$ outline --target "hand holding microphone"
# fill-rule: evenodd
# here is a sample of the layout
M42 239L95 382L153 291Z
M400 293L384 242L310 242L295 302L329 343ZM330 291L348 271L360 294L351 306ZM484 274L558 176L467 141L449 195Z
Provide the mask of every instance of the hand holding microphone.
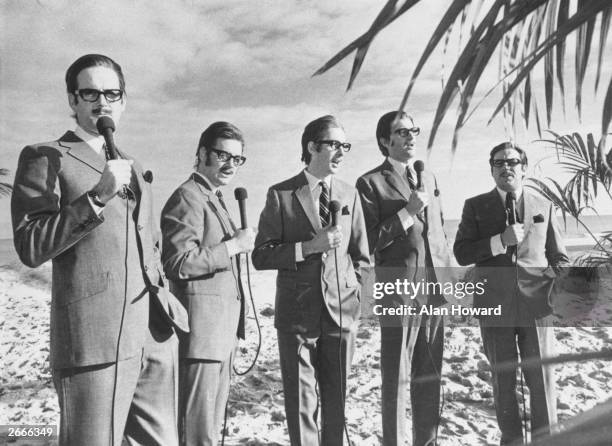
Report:
M302 243L302 252L304 257L314 254L327 252L328 251L339 247L342 241L342 235L341 226L338 225L338 217L340 210L340 204L337 200L330 201L330 208L331 220L330 225L319 230L313 239Z
M508 225L501 235L501 239L504 246L515 246L521 243L524 238L524 225L517 222L516 213L516 196L513 191L508 192L506 201L508 210Z
M416 189L411 194L405 207L409 214L413 217L422 212L429 205L429 197L424 188L422 180L422 173L424 169L424 162L418 159L414 164L414 169L417 176L417 180Z
M111 159L107 161L99 182L94 186L93 190L98 196L100 201L105 204L109 201L116 195L121 193L126 189L130 182L132 174L132 168L133 160L118 159L118 155L116 147L114 143L113 134L115 127L113 120L107 116L101 116L96 123L99 134L104 137Z
M256 234L256 230L253 228L249 228L247 222L246 208L245 203L248 196L246 189L242 188L235 188L234 195L238 202L241 222L241 229L238 229L234 235L233 239L238 253L244 253L253 251Z

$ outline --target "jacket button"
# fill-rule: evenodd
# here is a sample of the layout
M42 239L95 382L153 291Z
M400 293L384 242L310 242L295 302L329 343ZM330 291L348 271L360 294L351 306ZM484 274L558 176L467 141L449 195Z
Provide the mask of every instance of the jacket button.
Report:
M137 227L138 231L142 231L144 228L143 226L139 224Z
M146 272L150 269L149 268L146 264L144 267L144 271Z
M322 259L325 259L327 257L327 253L323 253L322 255Z

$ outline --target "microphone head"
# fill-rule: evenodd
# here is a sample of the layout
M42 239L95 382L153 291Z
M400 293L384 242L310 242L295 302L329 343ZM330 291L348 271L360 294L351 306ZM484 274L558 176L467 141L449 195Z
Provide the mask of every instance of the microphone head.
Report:
M248 198L248 194L246 189L241 187L239 187L234 190L234 195L236 200L240 201L244 200Z
M416 160L413 166L416 173L420 173L424 171L424 162L421 160Z
M113 133L115 130L115 124L113 120L113 119L108 116L102 116L97 120L96 125L97 129L100 134L102 134L108 129L110 129Z
M333 213L337 213L340 211L341 207L340 203L336 200L332 200L334 201L331 201L329 206L330 208L330 213L335 214Z

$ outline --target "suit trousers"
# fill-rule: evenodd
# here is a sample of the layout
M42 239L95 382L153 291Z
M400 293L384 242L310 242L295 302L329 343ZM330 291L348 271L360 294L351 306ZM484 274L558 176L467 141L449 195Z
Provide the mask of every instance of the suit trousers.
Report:
M349 327L344 327L342 333L327 311L322 311L320 331L315 334L305 334L277 331L286 415L291 446L310 446L315 445L338 446L343 444L344 414L346 387L346 381L353 355L357 323ZM321 437L318 430L319 395L321 402ZM342 372L342 381L339 379Z
M444 319L440 316L418 316L406 318L404 326L381 326L382 423L383 429L383 446L404 445L407 439L406 424L406 400L408 377L410 376L410 393L412 412L412 442L413 446L435 445L439 421L441 374L444 340Z
M53 378L60 404L60 446L108 446L111 441L111 426L114 425L114 446L121 446L123 437L127 445L160 446L178 445L177 419L178 401L178 338L170 328L159 329L150 324L144 347L138 355L114 363L53 370ZM116 391L113 411L113 391L116 371ZM114 423L110 423L114 413Z
M550 317L534 320L533 326L509 327L490 327L481 325L481 334L485 353L493 369L501 363L517 363L519 353L521 360L546 358L554 355L554 330L551 324ZM557 422L553 371L551 366L539 366L521 368L529 391L531 431L532 439L541 434L551 434L550 425ZM501 433L501 445L523 441L522 426L516 391L516 369L512 368L508 370L492 371L492 382L497 420Z
M179 399L179 414L181 445L190 446L216 446L222 426L229 394L233 354L231 354L225 361L218 361L182 358L180 362Z

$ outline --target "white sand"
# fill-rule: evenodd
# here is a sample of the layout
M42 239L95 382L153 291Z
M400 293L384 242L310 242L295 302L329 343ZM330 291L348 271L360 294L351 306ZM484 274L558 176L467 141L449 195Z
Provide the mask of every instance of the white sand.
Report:
M1 379L0 424L51 424L59 421L57 399L52 384L48 362L49 340L50 264L30 271L16 262L0 267L0 307L2 335L0 353L4 362ZM262 327L263 343L257 365L248 376L234 378L230 397L227 445L243 444L258 445L288 444L275 331L273 327L274 273L257 273L253 275L253 290ZM439 440L442 445L482 445L499 443L499 439L489 378L488 365L481 348L479 330L469 327L447 328L443 371L444 405L443 417L439 432ZM379 329L375 321L364 321L359 332L353 368L348 379L348 398L346 414L349 432L354 445L379 445L381 440L380 398ZM587 362L556 365L559 417L561 422L608 399L612 393L612 363L593 359ZM558 353L572 353L594 351L612 346L612 329L600 327L556 329ZM256 338L252 311L248 320L248 342L241 344L237 367L243 368L253 356ZM405 421L410 424L410 409Z

